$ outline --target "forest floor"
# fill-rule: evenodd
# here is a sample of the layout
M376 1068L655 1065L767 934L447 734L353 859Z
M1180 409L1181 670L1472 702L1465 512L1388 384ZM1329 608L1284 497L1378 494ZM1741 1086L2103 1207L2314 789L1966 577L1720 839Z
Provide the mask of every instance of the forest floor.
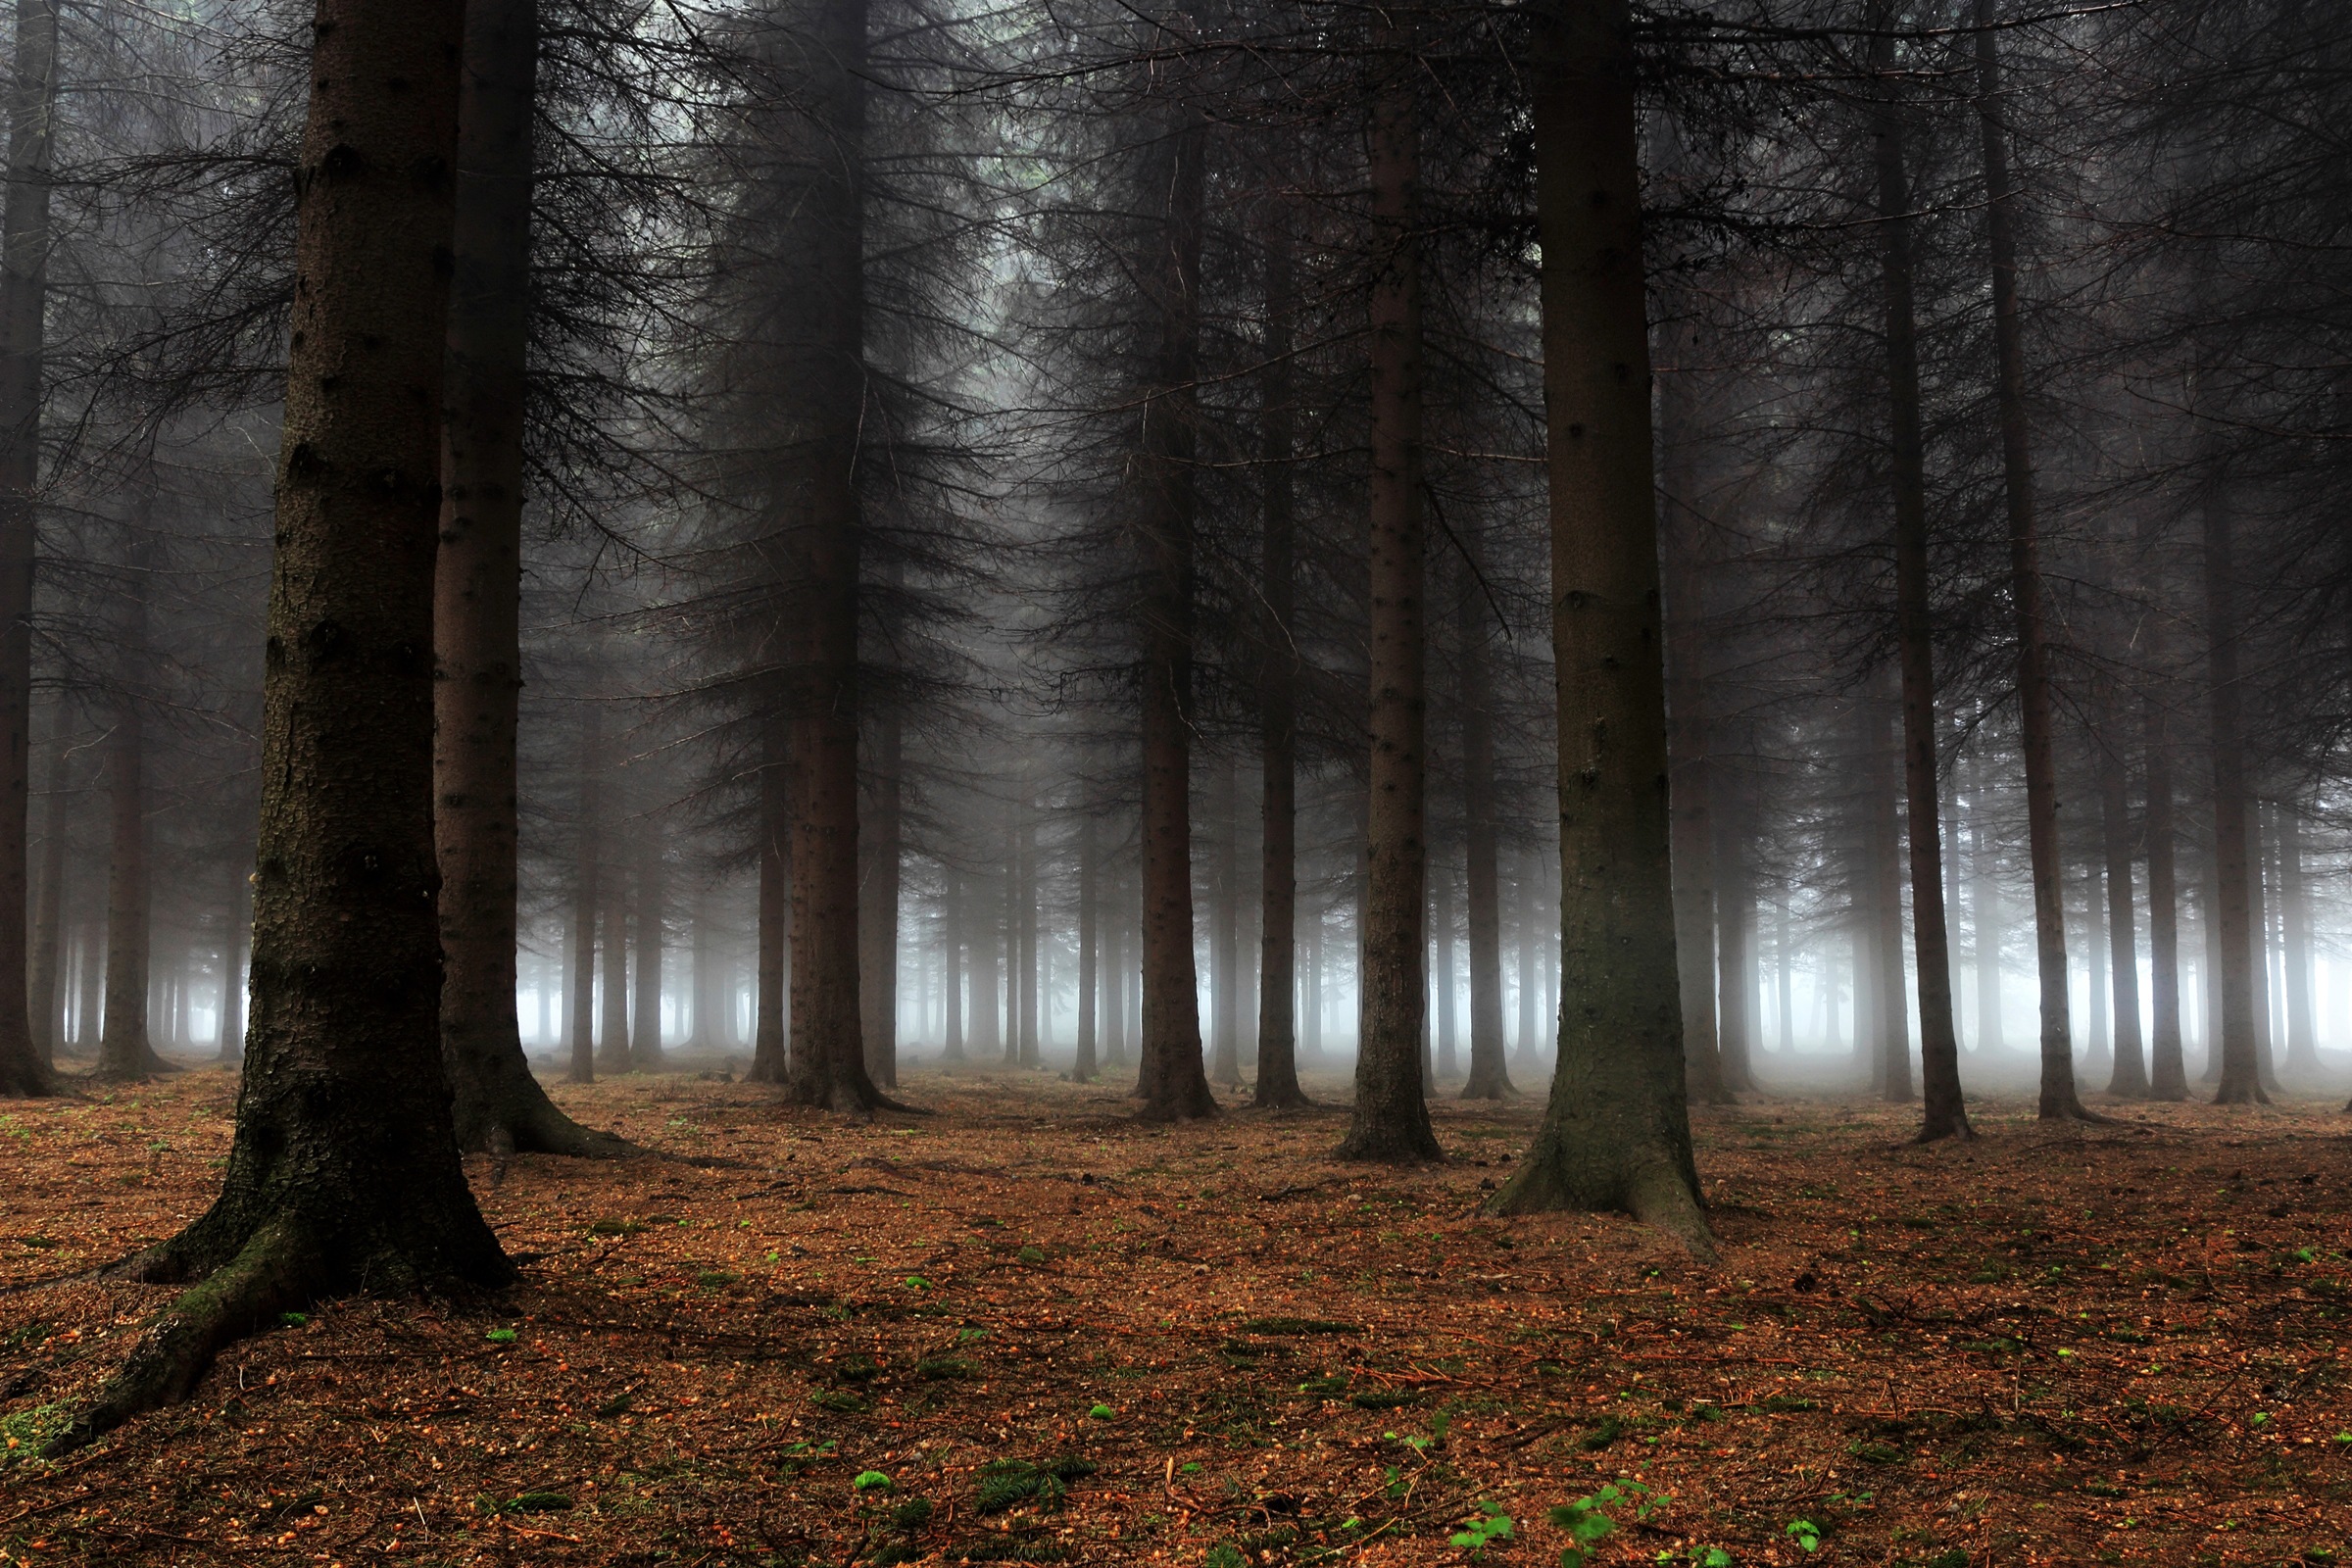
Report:
M1033 1075L908 1073L903 1094L939 1114L863 1123L780 1107L766 1090L677 1074L556 1091L573 1114L662 1149L741 1163L514 1161L502 1183L471 1165L485 1210L524 1268L519 1288L470 1304L333 1300L229 1348L195 1396L57 1465L31 1457L42 1435L121 1358L161 1291L69 1277L172 1232L206 1204L229 1137L233 1080L199 1069L132 1089L4 1108L0 1149L0 1562L45 1564L674 1564L681 1568L907 1562L1551 1564L1580 1525L1596 1563L1961 1565L2352 1562L2352 1373L2337 1354L2352 1302L2352 1166L2335 1102L2255 1111L2130 1105L2120 1126L2042 1131L2023 1100L1980 1102L1976 1145L1906 1148L1910 1110L1783 1097L1697 1116L1698 1157L1725 1252L1713 1271L1616 1216L1481 1217L1541 1107L1439 1105L1446 1166L1401 1171L1331 1163L1344 1113L1236 1114L1176 1131L1137 1127L1120 1093Z

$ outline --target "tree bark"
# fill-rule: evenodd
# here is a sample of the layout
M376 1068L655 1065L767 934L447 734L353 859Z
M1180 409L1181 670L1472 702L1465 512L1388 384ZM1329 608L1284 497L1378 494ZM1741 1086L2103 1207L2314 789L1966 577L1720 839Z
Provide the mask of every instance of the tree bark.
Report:
M615 859L604 867L600 878L601 906L598 911L598 959L601 981L596 1063L599 1073L624 1076L630 1069L628 1030L629 1019L628 913L631 890L630 867L625 859ZM610 815L626 821L628 807L625 786L613 792L621 797L619 808Z
M1229 756L1214 761L1211 811L1214 833L1210 951L1210 993L1212 1019L1209 1077L1214 1084L1231 1088L1241 1085L1239 938L1240 912L1240 812L1237 765Z
M1162 142L1165 170L1155 170L1150 188L1166 193L1145 305L1157 318L1156 364L1144 399L1139 458L1146 585L1142 613L1142 1033L1138 1089L1144 1120L1163 1122L1211 1116L1218 1110L1201 1062L1191 858L1190 784L1195 622L1198 401L1200 271L1204 223L1206 124L1197 114L1182 110Z
M1418 123L1404 32L1393 22L1372 66L1386 77L1375 89L1367 136L1375 269L1370 291L1369 800L1365 844L1368 862L1354 1099L1349 1129L1337 1152L1341 1158L1406 1162L1443 1158L1427 1107L1422 1066L1426 1008L1426 557L1422 492L1422 302Z
M1097 1034L1097 1002L1099 989L1097 885L1098 870L1097 824L1090 803L1080 802L1080 836L1078 861L1077 957L1075 1047L1070 1081L1086 1084L1099 1076Z
M34 1033L26 988L26 885L32 665L30 623L34 594L47 264L51 241L50 195L58 75L58 0L17 0L4 210L0 215L0 743L6 747L5 778L0 780L0 1096L44 1096L54 1091L46 1056Z
M944 1004L942 1061L961 1062L966 1059L963 1017L963 951L962 877L960 871L943 864L942 942L942 974Z
M53 1068L61 1032L60 972L64 956L63 904L67 862L70 776L64 704L58 705L43 811L42 858L34 908L28 1012L33 1050L44 1068Z
M596 928L600 898L600 856L602 836L603 715L601 704L592 696L585 706L576 789L574 885L570 924L569 998L567 1022L570 1048L569 1082L591 1084L595 1078L594 1032Z
M2143 701L2145 814L2143 828L2147 847L2149 928L2151 963L2151 1099L2174 1102L2187 1099L2182 1033L2176 844L2171 754L2164 693L2152 689ZM2166 668L2161 611L2144 616L2141 643L2146 662L2162 676Z
M2013 217L2016 195L2009 174L2007 137L1998 116L2003 91L1996 28L1997 0L1975 0L1976 51L1993 302L1993 326L2009 541L2009 583L2018 643L2018 682L2040 1001L2040 1083L2037 1114L2044 1119L2092 1120L2080 1103L2074 1076L2063 904L2047 631L2033 472Z
M217 1050L219 1061L225 1066L241 1065L244 1051L246 988L244 951L251 920L245 901L250 884L247 875L239 871L232 880L225 911L220 954L222 972Z
M74 1448L143 1409L187 1396L220 1345L323 1293L438 1291L505 1285L514 1272L476 1207L461 1170L439 1043L440 940L434 906L432 615L443 361L463 9L452 0L321 0L298 175L301 198L266 665L251 1029L234 1134L220 1197L187 1231L133 1259L128 1272L150 1282L203 1281L153 1319L125 1365L52 1446Z
M1671 870L1664 677L1631 16L1625 0L1555 0L1543 16L1532 63L1549 490L1561 856L1560 1052L1544 1118L1520 1165L1489 1205L1495 1212L1621 1209L1661 1227L1704 1256L1714 1250L1699 1199L1685 1095Z
M102 1080L135 1081L170 1067L152 1049L149 1028L151 936L151 889L144 757L144 719L134 696L119 702L106 749L111 842L108 882L105 1008L96 1074ZM145 571L134 566L132 593L143 600ZM143 603L132 612L144 625Z

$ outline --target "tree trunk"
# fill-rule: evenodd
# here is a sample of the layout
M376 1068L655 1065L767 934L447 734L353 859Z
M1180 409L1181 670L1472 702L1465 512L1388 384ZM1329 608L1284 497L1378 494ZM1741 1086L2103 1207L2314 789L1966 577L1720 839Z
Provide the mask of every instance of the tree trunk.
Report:
M2176 1102L2188 1098L2183 1053L2175 824L2171 755L2163 692L2151 689L2143 703L2145 811L2144 826L2148 862L2148 894L2151 969L2151 1099ZM2162 611L2144 615L2141 642L2145 662L2160 674L2166 669Z
M1720 932L1721 995L1719 1004L1719 1047L1726 1087L1734 1091L1753 1091L1752 1055L1758 986L1755 945L1757 906L1754 873L1748 858L1749 814L1753 808L1744 791L1719 787L1715 794L1717 892ZM1720 773L1716 781L1720 787L1732 782Z
M2247 959L2253 984L2253 1012L2258 1081L2267 1095L2279 1093L2275 1066L2276 993L2270 957L2275 933L2269 910L2276 902L2278 876L2275 861L2268 851L2262 820L2266 812L2260 798L2250 794L2247 816L2249 827L2249 922L2252 948Z
M1693 1162L1685 1096L1670 851L1664 678L1631 17L1625 0L1557 0L1544 17L1532 61L1549 492L1561 849L1561 999L1559 1055L1544 1118L1520 1166L1489 1204L1496 1212L1621 1209L1667 1230L1703 1256L1713 1253Z
M244 1052L246 987L244 950L251 919L245 903L250 881L241 871L232 881L227 902L220 952L222 971L220 1005L219 1011L218 1060L224 1066L241 1065Z
M1149 189L1167 192L1145 304L1158 318L1157 364L1143 403L1140 460L1146 589L1142 612L1142 1034L1138 1089L1144 1120L1162 1122L1215 1115L1217 1107L1202 1066L1195 955L1189 801L1195 647L1197 384L1205 189L1205 121L1182 111L1161 144L1165 178L1153 177Z
M966 1059L963 1014L963 951L962 877L960 871L943 864L942 946L942 975L944 1005L942 1061L961 1062Z
M1460 665L1466 844L1465 899L1470 976L1470 1061L1462 1098L1494 1100L1512 1097L1504 1037L1494 690L1489 658L1489 620L1483 581L1483 555L1478 534L1466 532L1454 608Z
M1370 293L1369 802L1365 843L1368 864L1359 984L1359 1036L1351 1121L1338 1157L1400 1162L1443 1158L1427 1109L1423 1072L1426 992L1426 768L1425 548L1422 490L1422 304L1418 125L1406 39L1395 22L1371 67L1387 77L1374 91L1368 138L1376 267Z
M1103 1041L1102 1062L1107 1066L1125 1065L1127 1044L1127 980L1134 966L1129 947L1129 906L1125 903L1126 883L1123 874L1111 876L1101 965L1102 996L1099 1025Z
M128 1272L149 1282L207 1280L162 1311L121 1371L52 1447L74 1447L142 1409L187 1396L220 1345L319 1295L501 1286L514 1274L464 1182L439 1046L440 939L434 907L432 615L443 359L463 12L452 0L320 0L298 178L301 200L266 671L251 1031L234 1136L220 1197L189 1230L133 1259Z
M2121 1098L2147 1099L2149 1082L2143 1055L2137 977L2137 948L2132 884L2132 839L2129 808L2128 775L2120 746L2122 710L2108 682L2099 710L2108 734L2094 738L2101 804L2115 1061L2108 1092Z
M1519 908L1519 941L1517 990L1517 1038L1513 1059L1517 1065L1532 1072L1539 1063L1541 983L1538 974L1539 923L1540 902L1533 851L1522 850L1518 856L1517 893Z
M600 854L604 829L602 817L603 715L600 702L592 696L585 706L576 794L574 887L570 923L569 999L567 1022L570 1048L569 1082L586 1085L595 1079L594 1026L596 925L600 900Z
M1294 461L1295 421L1291 317L1296 308L1292 237L1285 218L1277 216L1266 236L1264 368L1260 376L1261 555L1260 588L1259 728L1261 774L1261 953L1254 1103L1261 1108L1298 1108L1309 1102L1298 1079L1297 943L1297 691L1300 656L1294 638L1296 519Z
M1090 803L1080 802L1080 840L1078 849L1077 973L1076 993L1075 1051L1069 1079L1079 1083L1092 1082L1099 1074L1097 1039L1097 1003L1099 986L1097 886L1098 870L1097 822Z
M2049 662L2033 472L2013 220L2016 195L2009 177L2007 137L1998 117L2003 92L1995 27L1996 0L1975 0L1976 43L1993 304L1993 326L2009 538L2009 582L2018 641L2018 678L2040 1006L2040 1084L2038 1113L2042 1119L2093 1120L2080 1104L2074 1076L2053 739Z
M2204 584L2210 694L2209 716L2214 835L2207 908L2210 988L2219 999L2217 1027L2210 1035L2209 1056L2220 1064L2216 1103L2264 1103L2269 1099L2260 1081L2255 988L2251 962L2255 938L2248 848L2250 832L2243 737L2239 721L2238 622L2231 514L2225 481L2209 480L2203 500Z
M1902 933L1900 825L1897 820L1898 800L1903 791L1896 778L1900 705L1874 688L1864 698L1869 743L1867 830L1870 835L1868 862L1872 881L1868 904L1872 922L1872 992L1876 1004L1874 1024L1878 1060L1874 1075L1883 1101L1903 1104L1913 1100L1909 1023L1904 967L1901 956Z
M1014 978L1007 991L1007 1014L1018 1008L1017 1052L1008 1052L1008 1059L1025 1069L1039 1066L1038 993L1039 957L1038 878L1034 791L1024 773L1021 797L1015 808L1016 828L1011 842L1016 872L1007 906L1009 961Z
M665 1066L662 1036L662 1009L665 921L664 838L662 816L653 812L641 823L636 844L636 898L633 918L634 931L632 1011L628 1042L629 1063L633 1071L658 1072Z
M902 795L903 741L900 721L894 713L877 719L868 827L861 836L866 865L859 905L861 938L860 980L865 1068L879 1089L898 1086L899 940L902 895L903 827Z
M1716 920L1706 699L1706 628L1702 598L1701 521L1690 502L1696 479L1690 449L1696 438L1691 374L1671 351L1672 325L1659 330L1666 361L1661 376L1662 464L1666 478L1659 498L1664 538L1669 765L1674 903L1687 1089L1690 1101L1707 1105L1731 1102L1721 1064L1717 1019Z
M64 705L57 709L43 814L42 858L33 917L28 1014L33 1050L44 1068L53 1068L61 1032L60 971L64 955L63 906L69 826L69 763Z
M516 738L520 685L519 609L526 342L528 337L534 91L539 35L536 0L472 0L466 8L441 452L442 507L434 600L436 849L442 879L438 905L446 969L442 993L442 1046L460 1147L583 1154L623 1152L625 1142L582 1129L549 1101L523 1056L516 1015L517 825Z
M2303 862L2299 804L2290 797L2278 803L2287 1048L2286 1067L2309 1080L2323 1071L2318 1054L2312 983L2312 923Z
M106 744L111 835L108 893L105 1012L96 1074L100 1079L140 1080L165 1066L151 1047L149 1033L151 906L144 772L143 717L132 701L118 705L113 731Z
M599 1017L596 1058L597 1071L609 1075L625 1075L630 1069L628 1032L629 1020L628 913L630 899L630 868L625 859L607 864L600 879L601 906L598 911L598 956L601 985L598 1002ZM627 805L625 793L618 810L611 814L626 820Z
M766 721L759 782L758 908L758 944L753 1058L745 1077L748 1082L782 1084L786 1076L786 1002L791 935L791 767L772 716Z
M13 77L8 98L9 139L4 211L0 216L0 735L6 746L5 780L0 782L0 1096L45 1096L53 1090L42 1042L36 1038L26 991L26 884L32 664L30 627L34 589L47 263L50 247L50 190L58 71L58 0L17 0Z
M1431 983L1436 1015L1435 1033L1437 1046L1436 1081L1450 1083L1460 1076L1457 1042L1455 995L1457 984L1455 965L1457 946L1452 895L1454 886L1447 870L1442 868L1434 878L1431 915L1435 936Z
M1240 816L1238 769L1229 756L1214 762L1211 810L1214 827L1210 956L1210 992L1212 1022L1209 1076L1213 1084L1234 1088L1241 1085L1239 940L1240 912Z

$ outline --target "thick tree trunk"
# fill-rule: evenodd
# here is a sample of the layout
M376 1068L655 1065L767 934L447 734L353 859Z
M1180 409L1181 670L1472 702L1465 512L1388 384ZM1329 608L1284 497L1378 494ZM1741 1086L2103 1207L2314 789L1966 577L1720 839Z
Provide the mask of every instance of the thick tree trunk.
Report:
M2114 1064L2108 1092L2122 1098L2146 1099L2150 1088L2143 1053L2137 978L2137 948L2132 882L2132 845L2127 771L2120 746L2122 709L2111 689L2099 707L2109 734L2094 739L2101 804L2112 1010Z
M323 1293L434 1291L503 1285L514 1273L464 1182L439 1046L440 939L434 907L432 616L442 380L463 8L449 0L321 0L298 175L301 203L266 671L251 1027L235 1130L220 1197L189 1230L133 1259L129 1272L146 1281L205 1281L155 1318L122 1370L54 1446L74 1447L142 1409L188 1395L219 1346Z
M777 732L779 721L771 716L766 722L759 783L757 955L753 1058L745 1077L748 1082L782 1084L786 1076L786 1003L791 938L791 812L792 769Z
M663 823L657 812L644 819L636 836L636 896L633 913L634 939L632 955L634 977L628 1046L630 1069L642 1072L662 1071L664 1060L662 1037L662 1008L666 905Z
M534 90L538 43L537 0L473 0L466 8L441 453L442 508L434 601L436 849L442 879L438 905L446 969L442 994L442 1043L460 1147L581 1154L621 1152L626 1143L580 1127L548 1101L523 1056L516 1015L517 823L516 742L520 685L519 616L525 360L528 331Z
M1371 387L1369 738L1368 876L1364 913L1355 1093L1349 1129L1338 1152L1339 1157L1402 1162L1443 1157L1427 1109L1423 1063L1427 988L1424 927L1426 888L1426 558L1422 488L1422 303L1418 124L1404 37L1393 31L1373 67L1388 76L1375 90L1368 138L1374 242L1379 251L1370 292Z
M602 837L603 716L601 704L593 697L586 703L576 787L574 884L570 923L569 997L567 1022L569 1041L569 1082L589 1084L595 1079L594 1027L596 926L599 906Z
M63 908L69 828L69 760L63 704L57 710L43 813L42 857L32 924L28 1014L33 1050L45 1068L53 1068L61 1032L60 974L64 954Z
M1454 606L1461 686L1466 851L1465 890L1470 990L1470 1061L1463 1099L1502 1099L1515 1094L1508 1075L1503 1014L1498 832L1494 691L1490 660L1490 621L1483 581L1483 553L1476 533L1466 533Z
M903 745L900 721L895 715L884 715L876 722L868 824L861 837L866 867L859 904L860 937L860 1000L863 1015L864 1057L868 1076L879 1088L895 1088L898 1082L899 931L901 912L903 843L902 788Z
M0 1096L43 1096L53 1091L43 1043L36 1038L26 991L26 885L32 665L30 630L36 555L35 495L39 482L46 271L50 243L50 186L58 78L59 5L56 0L17 0L4 214L0 214L0 743L6 747L0 778Z
M1532 56L1549 491L1561 848L1561 1007L1558 1061L1544 1121L1519 1167L1489 1204L1497 1213L1568 1208L1628 1210L1710 1256L1713 1245L1700 1202L1686 1105L1671 875L1664 678L1631 17L1625 0L1554 0Z
M1149 188L1166 193L1146 305L1157 318L1156 367L1144 399L1139 458L1146 585L1142 615L1142 1033L1138 1091L1148 1122L1213 1116L1218 1108L1203 1071L1199 1014L1189 813L1195 626L1196 478L1200 270L1204 224L1206 122L1184 111L1162 142L1165 169L1156 171Z
M2009 540L2009 582L2018 642L2018 678L2040 1006L2040 1081L2038 1113L2043 1119L2095 1120L2080 1104L2074 1078L2052 719L2051 682L2033 469L2013 219L2016 196L2009 174L2007 137L1998 116L2003 93L1996 27L1997 0L1975 0L1976 47L1993 305L1993 325Z

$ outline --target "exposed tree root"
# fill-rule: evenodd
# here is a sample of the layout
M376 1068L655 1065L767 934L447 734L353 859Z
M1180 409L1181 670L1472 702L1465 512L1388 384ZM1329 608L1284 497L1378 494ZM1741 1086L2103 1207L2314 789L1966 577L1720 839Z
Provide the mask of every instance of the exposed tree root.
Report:
M1947 1140L1964 1143L1976 1142L1979 1138L1964 1110L1947 1119L1939 1118L1926 1121L1910 1142L1912 1146L1926 1145Z
M80 1448L141 1413L186 1399L223 1346L277 1321L279 1314L310 1299L325 1262L291 1220L280 1219L259 1228L233 1259L185 1293L149 1323L127 1361L43 1451L52 1459ZM177 1266L166 1247L133 1257L118 1273L124 1278L170 1278Z

